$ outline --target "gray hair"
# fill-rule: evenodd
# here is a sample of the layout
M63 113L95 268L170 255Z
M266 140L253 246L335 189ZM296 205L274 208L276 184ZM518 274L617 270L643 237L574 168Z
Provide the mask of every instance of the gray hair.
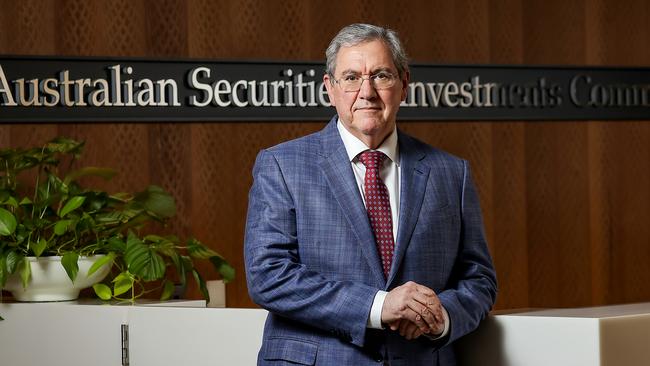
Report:
M349 25L341 29L338 34L334 37L326 50L326 73L333 77L335 72L337 55L341 47L348 47L375 40L381 40L387 45L391 53L394 63L401 78L408 69L408 58L396 32L390 29L368 24L362 24L358 23Z

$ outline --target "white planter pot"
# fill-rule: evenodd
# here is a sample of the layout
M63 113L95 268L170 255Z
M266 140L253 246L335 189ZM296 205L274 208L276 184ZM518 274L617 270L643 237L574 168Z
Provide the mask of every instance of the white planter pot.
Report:
M104 256L102 255L87 257L80 257L78 261L79 269L77 276L73 284L61 263L61 257L56 256L52 257L28 257L31 265L31 277L26 288L23 288L22 281L19 275L16 273L9 277L4 289L10 291L15 299L19 301L31 302L64 301L74 300L78 298L80 290L87 288L101 281L110 271L110 265L105 265L89 277L86 274L94 262Z

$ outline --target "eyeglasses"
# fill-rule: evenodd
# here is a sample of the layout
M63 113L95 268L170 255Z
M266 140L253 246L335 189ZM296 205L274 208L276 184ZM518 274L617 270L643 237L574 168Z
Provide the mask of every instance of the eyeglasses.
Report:
M375 74L367 76L363 76L356 74L351 74L345 75L338 79L332 79L335 83L339 84L342 89L346 92L358 92L361 88L363 81L367 79L376 90L388 89L395 85L398 78L390 72L382 71Z

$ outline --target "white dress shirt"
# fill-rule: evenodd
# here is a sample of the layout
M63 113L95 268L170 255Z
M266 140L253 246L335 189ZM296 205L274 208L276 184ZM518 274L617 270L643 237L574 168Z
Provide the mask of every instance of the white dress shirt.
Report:
M388 191L391 211L393 235L395 245L397 245L397 237L399 218L399 199L401 179L401 173L399 156L398 135L395 127L391 133L376 150L384 153L387 157L380 171L380 177L386 186ZM347 130L339 119L337 125L338 130L343 142L354 173L358 188L365 205L365 190L364 186L366 166L358 160L358 155L362 152L370 149L367 145ZM388 292L379 290L375 296L367 324L368 328L382 329L381 318L382 307ZM447 313L443 306L443 314L445 322L445 328L440 337L447 335L449 325L449 319Z

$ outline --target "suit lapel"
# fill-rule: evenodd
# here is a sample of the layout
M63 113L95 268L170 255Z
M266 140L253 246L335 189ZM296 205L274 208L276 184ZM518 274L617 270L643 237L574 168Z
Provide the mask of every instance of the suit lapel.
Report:
M323 158L320 165L332 193L341 207L343 213L359 241L362 250L374 277L378 284L384 285L385 281L368 216L358 189L346 150L337 130L335 117L323 131L322 138L322 150Z
M429 175L430 167L422 163L425 153L417 149L417 144L409 143L408 137L400 132L398 140L400 152L401 176L399 225L395 252L391 269L387 282L388 285L392 281L399 269L406 251L419 216Z

